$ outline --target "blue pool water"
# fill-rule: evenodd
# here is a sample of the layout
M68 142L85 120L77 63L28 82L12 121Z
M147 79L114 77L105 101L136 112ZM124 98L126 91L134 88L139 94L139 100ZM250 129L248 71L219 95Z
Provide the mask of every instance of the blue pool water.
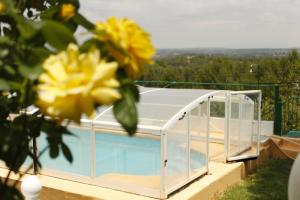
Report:
M130 137L121 135L101 133L97 133L95 147L96 176L100 176L109 173L118 173L132 175L160 175L160 164L161 152L160 154L161 145L159 140L137 137ZM89 131L72 129L71 131L78 137L65 136L64 140L71 149L74 159L72 164L68 163L62 154L55 160L50 159L48 151L41 158L42 167L45 168L67 172L87 176L91 176L91 159L90 155L91 149L90 139L91 135ZM169 162L169 172L182 170L186 167L185 156L182 154L183 150L177 147L177 148L172 149L174 155L172 156L173 162ZM204 155L195 151L191 151L191 169L194 170L205 165L206 159ZM38 142L41 150L46 144L46 139L43 133Z

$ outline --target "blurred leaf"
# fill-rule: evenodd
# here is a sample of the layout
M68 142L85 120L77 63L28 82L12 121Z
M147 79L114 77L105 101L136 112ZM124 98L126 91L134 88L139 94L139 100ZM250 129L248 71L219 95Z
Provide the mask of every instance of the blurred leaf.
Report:
M60 10L60 5L58 5L51 7L52 8L45 10L47 11L42 12L41 17L43 19L53 19L55 16Z
M99 47L99 42L100 44L99 40L98 40L94 38L92 39L90 39L84 42L80 47L80 51L82 52L86 52L90 50L91 48L96 46ZM102 51L101 53L103 53Z
M41 74L43 70L41 66L39 65L38 65L31 67L23 65L19 65L19 71L21 75L25 77L30 79L31 80L36 80L40 74Z
M26 150L27 148L27 147L20 151L14 151L12 155L10 151L10 154L11 162L9 166L11 167L9 167L13 172L18 173L21 166L22 166L26 159L28 155L28 150ZM27 145L29 145L28 143ZM25 147L24 145L23 147Z
M5 65L4 68L8 74L13 75L17 74L16 73L15 69L9 65Z
M29 115L28 118L28 125L30 130L29 135L30 136L33 138L35 137L36 138L40 136L40 133L42 122L43 119L39 116L32 114L34 115Z
M61 149L63 154L70 163L71 161L72 163L73 159L71 152L65 143L63 143L63 135L73 135L66 127L62 126L56 121L45 119L42 123L41 131L47 135L47 140L49 144L49 153L51 158L56 158L59 154L60 149L59 147L61 144Z
M45 61L45 59L49 57L49 56L52 52L46 48L44 47L36 47L34 48L29 50L27 54L30 54L27 57L25 62L23 62L31 68L37 67L38 66Z
M24 199L23 196L19 190L15 187L8 185L4 185L1 180L0 183L0 191L2 191L1 195L1 199L6 200L22 200Z
M7 167L16 173L17 173L22 165L25 161L29 153L29 143L28 132L30 131L27 126L26 128L27 122L27 116L23 114L22 114L13 119L13 121L6 122L10 124L9 125L5 131L5 127L1 127L1 128L4 132L1 133L0 142L0 147L2 147L0 152L0 159L4 161Z
M9 107L9 101L10 99L5 96L0 96L0 121L1 125L5 125L5 123L10 112ZM3 129L2 131L4 131Z
M22 88L22 84L18 83L20 82L12 81L10 81L8 82L11 90L20 90Z
M69 148L66 144L62 142L61 145L62 150L63 154L67 160L71 163L73 162L73 157L71 152Z
M1 36L0 39L0 45L7 44L9 44L11 41L9 37L5 36Z
M13 42L9 37L3 36L1 36L0 39L0 45L13 45L14 44L14 40Z
M58 143L56 144L50 144L49 149L50 147L49 152L49 154L51 158L57 158L59 154L59 148Z
M139 102L140 98L138 87L136 86L132 80L128 79L122 79L120 80L121 84L121 85L125 85L127 87L131 90L134 97L134 100L137 102Z
M11 89L10 88L9 85L6 80L2 79L0 79L0 91L7 90Z
M115 103L113 108L114 114L117 120L122 126L129 134L129 135L133 135L136 131L137 130L138 116L137 109L135 103L137 99L136 89L135 86L128 84L129 85L124 85L120 88L120 92L122 96L122 99L121 99L116 102Z
M36 27L35 27L33 22L27 20L22 16L15 16L15 20L17 21L17 27L19 30L22 36L26 39L32 38L37 32L37 31Z
M94 24L89 21L83 16L79 13L77 13L74 17L73 19L75 22L88 30L94 30L95 26Z
M0 52L0 58L4 58L5 57L9 54L9 50L7 49L1 49Z
M76 41L73 35L72 31L65 26L60 23L53 21L48 20L47 22L45 19L45 21L42 28L42 32L46 40L50 45L58 50L62 50L66 49L67 45L70 43L76 43Z

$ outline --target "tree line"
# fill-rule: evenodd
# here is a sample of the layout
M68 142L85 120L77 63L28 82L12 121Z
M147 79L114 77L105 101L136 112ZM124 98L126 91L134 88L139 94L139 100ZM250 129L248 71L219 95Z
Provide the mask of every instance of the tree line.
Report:
M282 84L300 82L300 60L298 50L291 50L288 55L280 57L276 56L254 57L256 56L248 57L240 57L217 55L173 55L156 59L154 65L145 67L144 75L141 80L162 81L172 81L195 82L220 83L253 83L258 84L267 83Z

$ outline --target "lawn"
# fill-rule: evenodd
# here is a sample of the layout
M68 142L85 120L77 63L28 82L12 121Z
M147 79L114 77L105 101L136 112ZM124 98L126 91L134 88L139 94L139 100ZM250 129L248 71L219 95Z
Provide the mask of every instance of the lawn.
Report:
M287 199L287 187L289 174L293 161L289 160L281 160L271 159L261 166L252 174L239 184L232 187L227 190L219 200L283 200Z

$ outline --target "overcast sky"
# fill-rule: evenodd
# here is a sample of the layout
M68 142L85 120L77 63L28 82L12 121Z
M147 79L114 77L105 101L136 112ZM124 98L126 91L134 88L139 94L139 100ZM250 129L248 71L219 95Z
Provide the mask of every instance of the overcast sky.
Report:
M87 16L91 21L104 21L108 16L126 17L134 19L137 22L148 32L152 35L152 40L157 48L189 48L198 47L202 48L211 47L240 48L283 48L300 47L300 0L81 0L81 12Z

